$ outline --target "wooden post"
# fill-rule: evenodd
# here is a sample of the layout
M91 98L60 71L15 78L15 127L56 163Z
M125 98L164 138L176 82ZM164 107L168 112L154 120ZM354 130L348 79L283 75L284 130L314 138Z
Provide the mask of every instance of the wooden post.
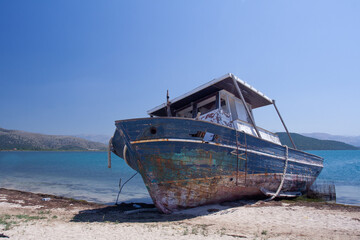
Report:
M235 78L233 77L232 76L233 82L236 88L238 93L240 96L241 100L243 103L247 113L257 134L259 138L262 138L255 124L255 122L249 110L242 93L239 87Z
M170 117L172 116L170 106L171 104L169 100L169 93L167 89L167 95L166 99L167 101L166 102L167 116Z
M197 116L197 103L191 103L192 107L192 118L196 118Z
M297 149L294 143L288 130L280 114L280 112L279 112L277 107L275 103L275 100L272 101L274 106L281 121L284 127L291 142L295 150L296 149Z
M217 92L216 97L216 108L220 110L221 108L220 93L221 92Z

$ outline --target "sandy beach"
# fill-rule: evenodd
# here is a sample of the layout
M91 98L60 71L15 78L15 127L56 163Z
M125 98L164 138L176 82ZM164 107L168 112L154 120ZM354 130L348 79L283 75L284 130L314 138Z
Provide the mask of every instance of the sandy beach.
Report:
M188 209L167 215L159 213L153 205L147 204L122 204L118 206L108 206L44 194L37 194L5 189L0 189L0 238L9 239L360 239L360 207L319 202L289 201L274 201L270 202L256 201L239 201Z

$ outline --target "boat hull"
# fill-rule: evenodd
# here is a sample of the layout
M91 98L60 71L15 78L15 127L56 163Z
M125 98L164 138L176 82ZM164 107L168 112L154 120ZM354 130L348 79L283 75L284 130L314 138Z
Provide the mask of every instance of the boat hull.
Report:
M126 120L116 122L117 127L112 142L114 152L126 161L129 166L140 173L155 205L164 213L169 213L175 210L207 204L246 198L258 198L265 197L263 190L274 192L278 189L286 166L285 180L281 192L304 192L315 180L321 171L323 165L323 158L293 149L286 150L286 147L235 130L221 125L192 119L176 118L146 118Z

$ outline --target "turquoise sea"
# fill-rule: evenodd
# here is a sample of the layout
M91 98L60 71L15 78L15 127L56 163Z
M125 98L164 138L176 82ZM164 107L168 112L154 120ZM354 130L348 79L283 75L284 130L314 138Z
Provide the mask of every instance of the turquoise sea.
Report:
M119 188L119 178L121 177L123 183L136 172L126 165L123 160L112 154L112 169L107 168L107 152L0 152L0 187L40 193L52 194L95 202L110 204L115 202ZM310 151L308 152L324 157L324 168L318 179L335 183L338 203L356 205L360 206L360 151ZM152 203L151 199L139 174L137 174L134 178L125 185L119 198L119 202L139 202Z
M51 194L106 204L115 203L119 188L119 178L122 177L122 184L136 172L132 169L120 158L112 153L112 169L107 168L107 152L0 152L0 187L39 193ZM126 202L131 201L149 203L153 203L142 180L141 176L138 173L130 182L125 185L119 198L119 202Z

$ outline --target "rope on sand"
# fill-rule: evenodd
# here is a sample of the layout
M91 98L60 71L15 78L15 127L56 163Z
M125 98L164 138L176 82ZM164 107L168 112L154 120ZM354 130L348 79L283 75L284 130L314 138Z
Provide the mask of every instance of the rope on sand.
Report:
M288 147L289 146L285 145L285 150L286 148L285 155L285 159L286 159L283 173L282 177L281 182L275 194L271 197L265 200L266 201L270 201L277 197L281 190L282 189L285 178L288 165Z

